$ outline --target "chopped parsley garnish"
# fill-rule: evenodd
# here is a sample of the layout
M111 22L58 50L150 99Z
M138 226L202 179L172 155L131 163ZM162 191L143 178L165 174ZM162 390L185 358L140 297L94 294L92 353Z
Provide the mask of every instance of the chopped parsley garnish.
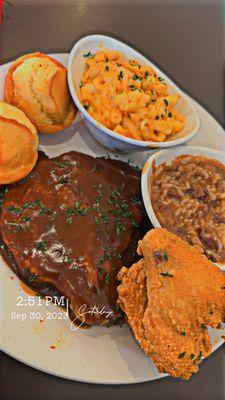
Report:
M54 163L58 165L60 169L61 168L66 168L67 166L71 166L72 164L72 162L68 161L64 161L62 162L58 160L54 160Z
M14 230L14 233L16 233L20 230L22 230L22 227L20 223L7 222L7 225L11 226L16 228L16 230ZM10 231L9 229L9 231L8 234Z
M96 172L97 168L97 164L95 162L92 168L92 172Z
M31 273L27 268L26 270L28 274L28 278L29 282L30 283L34 282L37 277L37 275L33 273Z
M157 121L159 118L159 116L157 114L155 118Z
M9 207L8 206L7 211L11 213L20 214L21 212L21 208L17 207L16 207L10 206L12 207Z
M130 201L134 204L136 204L140 202L140 198L137 196L133 195L130 200L132 200Z
M32 203L28 202L24 203L22 207L25 209L31 208L32 207Z
M87 111L89 109L89 105L84 105L85 110Z
M163 272L159 274L164 277L168 277L172 278L175 276L167 272Z
M72 263L73 261L74 260L68 257L67 256L64 260L65 263Z
M168 253L166 252L164 252L163 257L165 261L168 261Z
M185 336L186 334L186 332L185 331L181 331L180 334L181 336Z
M89 51L89 52L83 55L84 58L88 58L92 59L96 56L93 54Z
M118 75L118 80L122 80L123 78L123 73L121 70L120 73Z
M169 104L167 99L164 99L164 102L167 107L168 105Z
M186 353L187 352L182 352L184 353L180 353L178 356L179 359L183 359Z
M163 83L165 82L165 79L161 77L158 77L158 80Z
M198 364L199 360L200 361L202 357L202 351L200 351L197 357L194 361L194 364Z
M77 264L73 264L71 268L73 270L77 270L79 267L79 265Z
M149 75L149 72L147 71L146 70L144 76L145 78L146 80Z
M99 225L99 221L97 216L94 216L94 222L98 225Z
M193 359L195 356L192 352L190 355L190 359Z
M100 220L103 224L106 224L108 221L108 217L105 215L101 215Z
M108 284L110 279L110 271L108 272L107 273L105 277L105 283Z
M117 218L116 223L116 229L117 235L119 235L124 231L126 231L126 229L122 223L121 222L120 218Z
M171 112L169 112L168 115L169 118L172 118L173 116Z
M52 221L56 218L57 212L55 211L51 211L50 214L50 220Z
M99 276L102 276L104 270L100 267L98 265L98 272Z
M123 322L123 318L119 316L114 320L110 321L109 321L104 325L108 328L109 328L115 325L120 325L122 327Z
M136 74L134 74L132 78L134 81L140 80L141 82L142 78L142 77Z
M8 190L8 189L9 188L5 187L1 189L0 192L0 210L2 207L2 205L6 194Z
M84 85L82 79L80 82L80 88L84 86L82 85Z
M41 251L43 252L46 251L46 243L43 241L38 242L36 244L36 248Z
M22 222L26 222L30 221L31 218L28 216L25 216L21 217L21 219Z
M105 66L105 71L109 71L109 66Z
M203 323L202 322L201 327L204 331L205 330L207 329L207 326Z
M72 225L73 220L72 216L66 219L66 220L69 225Z
M39 215L45 215L47 213L48 209L46 207L42 206L41 207L41 208L39 212Z
M80 202L78 201L76 201L74 207L71 207L66 210L66 214L69 215L73 215L86 216L89 210L89 207L81 207Z

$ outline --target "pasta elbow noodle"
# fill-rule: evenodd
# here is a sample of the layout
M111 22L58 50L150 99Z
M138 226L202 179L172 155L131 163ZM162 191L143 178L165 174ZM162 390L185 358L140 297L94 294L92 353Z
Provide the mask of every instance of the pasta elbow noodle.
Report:
M170 136L180 131L184 128L185 118L174 108L179 100L180 94L169 94L167 86L163 79L159 77L156 73L150 66L140 65L138 61L125 59L121 53L115 50L110 50L104 49L94 54L88 53L85 56L87 68L83 75L78 93L79 98L86 109L90 114L94 118L101 124L117 133L137 140L152 141L164 141Z

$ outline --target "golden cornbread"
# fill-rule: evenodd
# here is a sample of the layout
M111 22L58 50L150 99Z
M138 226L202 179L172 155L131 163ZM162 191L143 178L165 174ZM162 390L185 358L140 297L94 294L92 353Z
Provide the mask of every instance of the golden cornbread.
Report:
M67 84L67 70L62 64L47 55L38 52L25 55L17 59L11 66L8 71L5 79L4 94L5 101L20 108L30 119L36 127L38 131L45 133L54 133L64 129L71 124L76 114L76 110L70 97Z
M38 136L36 128L24 113L18 108L3 102L0 102L0 184L8 184L16 182L25 177L29 174L35 165L38 157Z

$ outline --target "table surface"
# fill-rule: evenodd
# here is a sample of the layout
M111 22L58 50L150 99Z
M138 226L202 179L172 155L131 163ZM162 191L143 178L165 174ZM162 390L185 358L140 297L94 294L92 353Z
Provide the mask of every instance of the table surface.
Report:
M5 9L5 14L0 33L0 59L2 64L23 53L36 50L48 52L67 52L78 38L86 34L95 33L110 34L132 45L150 58L186 91L210 111L219 122L223 123L223 66L224 58L223 35L223 15L220 2L216 0L210 2L185 0L178 2L167 0L155 2L145 1L143 5L134 0L125 5L117 4L101 5L93 0L91 5L84 0L77 5L49 6L14 5ZM47 399L81 400L90 398L101 400L107 396L108 400L118 398L132 399L187 400L222 400L225 396L225 350L224 345L202 364L199 373L186 382L170 378L147 383L121 386L92 385L60 379L37 371L11 358L3 353L0 354L0 395L2 399L27 399L32 396L32 400Z

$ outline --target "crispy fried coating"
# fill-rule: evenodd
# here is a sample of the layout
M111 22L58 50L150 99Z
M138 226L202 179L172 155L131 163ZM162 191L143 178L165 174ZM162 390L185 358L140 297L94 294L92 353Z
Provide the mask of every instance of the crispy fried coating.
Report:
M118 277L121 283L118 289L120 306L127 315L128 322L132 329L137 340L145 352L154 362L160 372L167 372L172 376L187 379L194 373L198 371L198 365L203 357L208 356L211 352L211 344L207 327L219 327L221 322L225 320L225 275L204 256L177 236L163 229L155 229L148 232L143 240L139 242L138 252L144 258L129 269L123 268L120 272Z

